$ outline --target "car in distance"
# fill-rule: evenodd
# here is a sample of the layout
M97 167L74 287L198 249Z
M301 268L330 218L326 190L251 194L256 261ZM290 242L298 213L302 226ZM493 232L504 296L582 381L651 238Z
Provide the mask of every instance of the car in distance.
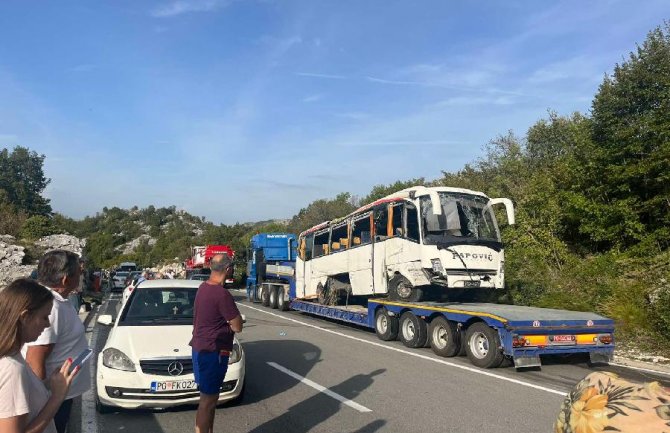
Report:
M112 326L106 343L97 360L96 385L96 406L99 412L107 412L111 407L132 408L164 408L186 404L196 404L199 400L199 391L194 379L191 348L188 344L192 336L194 303L200 280L147 280L138 285L123 305L117 318L107 315L99 316L98 323ZM227 372L219 396L219 402L236 400L242 397L245 374L245 353L239 341L235 338Z
M125 287L125 283L127 276L128 278L129 272L127 271L117 271L114 275L112 279L112 285L111 290L114 291L122 291Z
M206 281L209 279L210 275L208 274L194 274L189 277L189 280Z

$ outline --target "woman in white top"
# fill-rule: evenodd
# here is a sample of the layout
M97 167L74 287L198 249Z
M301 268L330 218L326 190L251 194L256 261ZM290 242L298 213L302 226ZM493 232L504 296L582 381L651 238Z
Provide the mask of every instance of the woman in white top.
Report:
M69 359L49 377L47 386L38 378L26 364L19 350L24 344L35 340L49 324L49 317L53 302L53 296L50 291L35 281L28 279L18 279L0 291L0 315L2 322L0 329L0 433L55 433L53 418L66 395L71 383L79 368L75 368L73 372L67 373L73 360Z

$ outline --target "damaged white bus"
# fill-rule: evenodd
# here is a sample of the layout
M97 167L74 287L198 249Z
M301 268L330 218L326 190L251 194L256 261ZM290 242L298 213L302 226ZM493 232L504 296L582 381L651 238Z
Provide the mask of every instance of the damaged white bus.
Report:
M514 224L515 218L511 200L504 198L491 199L481 192L455 188L418 186L405 189L369 204L342 218L320 224L307 230L299 235L298 244L299 251L296 263L296 298L316 299L323 304L334 304L340 296L359 296L388 295L390 299L411 302L422 301L428 294L449 295L504 287L504 250L493 206L501 204L505 206L507 223Z

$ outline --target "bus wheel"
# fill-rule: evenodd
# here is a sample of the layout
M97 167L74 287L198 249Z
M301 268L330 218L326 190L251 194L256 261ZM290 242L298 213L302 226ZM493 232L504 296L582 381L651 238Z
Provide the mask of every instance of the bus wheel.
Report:
M455 324L443 317L436 317L431 322L429 327L428 336L431 348L435 354L444 357L451 357L455 356L460 352L461 344Z
M272 285L269 290L269 307L275 309L277 309L278 305L278 299L277 301L278 296L277 287L274 285Z
M419 287L413 287L411 283L403 275L396 275L388 282L388 292L390 299L408 302L417 302L421 300L423 295L423 290Z
M269 289L267 285L262 285L260 291L261 289L261 304L266 307L270 305L270 298Z
M499 366L504 359L504 355L500 348L500 342L498 332L483 322L477 322L468 327L466 334L466 354L473 365L483 368L495 368Z
M398 320L396 316L391 316L385 308L379 308L375 314L375 331L379 339L386 341L396 340L398 333Z
M288 303L285 298L286 294L284 292L284 288L280 286L279 286L277 290L277 308L281 311L287 311L288 309Z
M413 348L422 347L425 345L427 338L427 327L425 321L416 316L415 314L409 311L407 311L401 315L399 323L399 340L407 347Z

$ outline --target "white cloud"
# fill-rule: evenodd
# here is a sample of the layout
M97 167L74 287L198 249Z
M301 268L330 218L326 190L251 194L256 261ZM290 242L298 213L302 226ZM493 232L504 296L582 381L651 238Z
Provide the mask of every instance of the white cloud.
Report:
M310 73L312 72L296 72L296 75L306 77L329 79L342 80L347 78L346 76L334 74Z
M194 12L209 12L228 6L231 2L231 0L177 0L157 7L151 11L151 16L158 18L167 18Z

